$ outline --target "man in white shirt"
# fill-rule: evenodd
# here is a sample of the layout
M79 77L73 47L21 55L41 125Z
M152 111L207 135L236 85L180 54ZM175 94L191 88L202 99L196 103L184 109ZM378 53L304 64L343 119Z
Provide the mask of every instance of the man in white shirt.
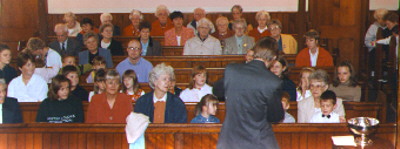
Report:
M30 38L27 44L27 48L29 53L33 54L38 59L43 61L45 65L41 66L36 66L39 67L35 69L35 74L36 74L42 77L47 83L51 83L51 79L58 74L59 71L62 66L61 56L54 50L49 48L50 47L46 47L44 41L39 38L33 37L31 38Z

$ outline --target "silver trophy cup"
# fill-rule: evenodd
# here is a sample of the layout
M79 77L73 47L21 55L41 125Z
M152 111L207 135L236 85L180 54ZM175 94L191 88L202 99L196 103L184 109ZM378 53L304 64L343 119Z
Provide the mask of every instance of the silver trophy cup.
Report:
M351 132L352 132L356 135L355 140L356 144L363 146L373 143L373 141L367 137L369 136L369 135L375 132L380 121L375 118L367 117L356 117L348 120L348 126Z

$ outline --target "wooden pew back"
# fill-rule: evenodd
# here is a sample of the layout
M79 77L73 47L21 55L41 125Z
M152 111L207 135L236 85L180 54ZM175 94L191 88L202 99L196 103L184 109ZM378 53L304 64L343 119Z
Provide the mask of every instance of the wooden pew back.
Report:
M382 105L381 103L371 102L344 102L344 106L346 114L346 118L351 118L355 117L364 116L379 118L380 114L385 111L382 110ZM24 122L26 123L35 122L36 116L40 103L20 103L20 107L23 115ZM188 122L195 117L195 108L197 103L185 103L187 111ZM225 111L226 111L224 102L220 102L218 106L216 117L220 119L221 122L223 122L225 118ZM292 114L295 119L297 119L297 102L290 102L290 107L288 111L291 115ZM86 101L85 103L83 103L85 115L86 115L87 108L88 104ZM134 102L133 105L134 107Z
M69 148L80 149L93 148L116 149L128 149L128 145L125 133L125 124L56 124L34 123L28 124L6 124L0 125L0 148ZM145 141L146 149L153 149L174 148L179 149L183 148L188 149L215 149L218 141L220 130L223 124L150 124L145 133ZM273 124L274 134L281 149L291 149L304 148L311 149L332 148L331 136L337 136L352 135L349 130L346 124ZM381 124L374 136L378 139L382 140L381 148L390 149L394 148L396 141L396 124Z

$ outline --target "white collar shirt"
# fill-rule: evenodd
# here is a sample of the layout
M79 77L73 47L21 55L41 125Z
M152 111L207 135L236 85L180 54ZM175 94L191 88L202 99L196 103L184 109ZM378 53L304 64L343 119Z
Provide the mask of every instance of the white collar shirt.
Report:
M159 102L166 102L167 98L167 92L162 98L158 99L155 94L154 92L153 97L153 101L154 103Z
M199 89L195 88L191 89L188 88L181 92L180 97L181 98L183 102L200 102L201 98L206 95L208 94L212 94L212 87L207 84L204 85L204 86Z
M318 58L319 50L319 49L318 47L315 54L312 54L311 49L309 51L310 58L311 64L312 67L316 67Z
M18 99L18 102L38 102L43 101L46 97L47 99L48 86L45 80L41 77L37 75L33 74L31 78L27 84L25 86L25 84L22 79L22 75L19 76L11 81L8 87L8 96L11 97Z
M339 115L337 113L333 112L332 111L329 115L329 119L328 116L322 116L322 112L320 110L319 112L315 112L313 116L310 121L310 123L340 123Z

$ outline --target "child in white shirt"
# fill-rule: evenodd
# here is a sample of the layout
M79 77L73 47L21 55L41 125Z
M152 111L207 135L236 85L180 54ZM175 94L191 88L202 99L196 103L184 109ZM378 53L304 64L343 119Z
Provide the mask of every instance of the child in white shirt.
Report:
M208 94L212 94L212 87L210 86L206 83L207 77L207 72L205 67L201 66L197 66L193 68L192 77L193 79L194 80L189 83L189 87L183 91L180 95L180 99L181 98L183 102L200 102L200 99L204 96Z
M292 115L287 112L287 111L290 107L290 105L288 101L290 100L290 96L287 92L283 92L282 95L281 100L283 108L285 111L284 120L283 118L282 123L295 123L296 121Z
M320 101L320 106L321 110L317 112L315 112L311 120L310 119L310 123L340 123L340 121L339 114L338 114L332 111L336 106L336 96L334 92L329 90L328 90L321 94Z

